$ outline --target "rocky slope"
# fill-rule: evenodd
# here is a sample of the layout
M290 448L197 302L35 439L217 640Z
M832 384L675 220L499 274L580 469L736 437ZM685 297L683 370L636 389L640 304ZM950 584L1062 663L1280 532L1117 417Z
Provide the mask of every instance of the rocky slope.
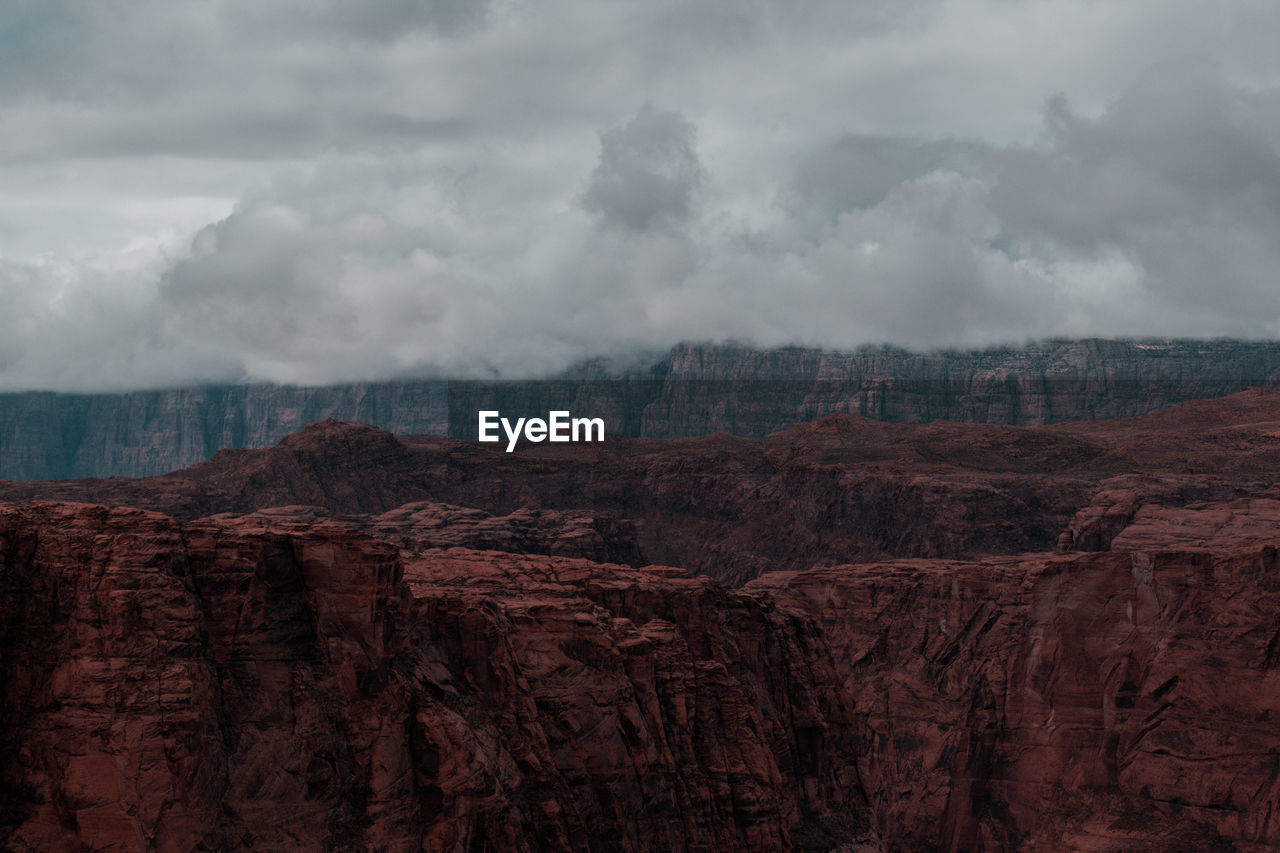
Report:
M47 498L143 507L185 519L304 503L367 530L396 527L432 542L430 518L376 521L406 504L426 502L473 508L500 519L523 512L594 512L607 527L610 518L627 519L633 546L614 539L615 555L629 562L675 565L735 584L771 569L899 555L930 556L1049 549L1092 494L1093 477L1068 472L1051 476L1009 470L1004 450L994 449L986 469L928 463L915 470L893 461L894 447L913 428L844 418L763 440L722 436L671 443L618 438L601 447L565 446L507 454L493 447L446 438L400 438L370 427L336 422L317 424L267 450L224 452L209 463L153 479L0 484L0 500ZM918 436L928 454L958 438L931 434ZM1066 437L1067 452L1078 452L1079 440Z
M758 350L732 345L680 345L645 369L616 373L597 366L583 367L558 380L542 382L457 382L414 380L316 388L260 386L206 387L114 395L0 394L0 480L155 475L206 460L223 448L268 447L305 424L330 417L375 425L400 434L443 434L474 438L478 409L496 409L511 415L538 416L555 407L606 420L611 431L638 437L665 438L705 435L720 431L757 436L836 412L898 422L940 420L1004 424L1038 424L1140 415L1191 399L1221 396L1251 386L1276 388L1280 382L1280 344L1221 341L1084 341L1052 342L982 351L920 354L885 348L839 353L798 349Z

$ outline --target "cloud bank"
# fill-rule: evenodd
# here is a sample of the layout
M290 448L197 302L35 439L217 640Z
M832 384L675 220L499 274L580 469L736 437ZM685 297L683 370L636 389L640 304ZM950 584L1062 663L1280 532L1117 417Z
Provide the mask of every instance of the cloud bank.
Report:
M1202 4L1173 0L1081 4L1067 0L992 0L673 2L405 3L216 2L185 9L148 1L120 6L73 0L11 9L0 48L0 389L114 390L207 381L335 382L403 376L538 376L587 358L659 351L682 339L845 347L884 342L923 348L1012 342L1047 336L1276 336L1280 330L1280 64L1266 35L1280 26L1280 8L1247 0L1226 1L1208 22Z

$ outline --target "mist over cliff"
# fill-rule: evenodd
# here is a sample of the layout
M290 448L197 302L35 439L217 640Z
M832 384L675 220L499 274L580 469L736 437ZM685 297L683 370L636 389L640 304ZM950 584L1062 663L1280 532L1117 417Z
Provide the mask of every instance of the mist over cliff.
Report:
M734 345L679 344L651 365L621 370L591 363L547 381L412 380L311 387L252 384L95 395L42 393L0 394L0 480L153 475L205 460L222 448L266 447L309 423L331 417L371 424L404 434L442 434L475 438L477 410L496 409L513 416L539 416L554 408L605 419L609 431L644 438L676 438L725 431L741 435L761 435L832 413L849 413L890 421L946 420L998 424L1035 424L1139 415L1187 400L1226 395L1247 387L1280 387L1280 344L1261 342L1148 340L1144 341L1062 340L1011 348L923 353L884 347L841 352L796 348L766 350Z
M989 346L1053 337L1188 336L1275 339L1280 331L1273 276L1280 262L1280 67L1273 45L1280 9L1256 0L1222 0L1210 16L1194 1L974 0L594 3L583 0L364 3L357 13L336 2L219 0L206 14L151 0L116 7L71 0L13 10L0 66L0 239L0 389L90 392L249 382L316 385L416 377L522 379L562 370L587 358L659 351L688 339L845 349L884 342L912 348Z

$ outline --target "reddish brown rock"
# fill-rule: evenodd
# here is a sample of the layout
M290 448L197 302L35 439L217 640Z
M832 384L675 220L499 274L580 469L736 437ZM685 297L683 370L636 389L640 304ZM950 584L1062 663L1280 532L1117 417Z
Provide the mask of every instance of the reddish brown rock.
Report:
M453 668L425 676L446 701L471 689L478 706L466 706L494 729L512 764L491 782L442 782L442 797L450 803L482 801L483 807L508 815L511 790L527 790L540 850L557 846L559 838L574 849L729 850L877 850L857 776L850 708L838 691L828 649L811 618L670 569L635 570L580 561L454 549L426 554L405 569L420 621L449 638L442 643ZM443 755L450 752L454 729L425 726L420 736ZM441 848L464 840L451 833L462 824L452 816L439 824Z
M8 498L94 498L118 507L37 504L0 511L0 849L184 849L875 850L872 822L889 849L964 851L1065 850L1267 850L1280 848L1280 741L1274 725L1279 706L1280 397L1253 391L1122 422L1026 428L886 424L841 415L756 440L718 436L662 443L612 438L602 446L526 448L514 454L446 438L401 438L361 425L322 422L266 451L237 451L166 478L3 485ZM735 583L779 566L738 591L684 571L601 564L621 553L624 563L664 557ZM178 515L181 521L124 506L132 503Z
M20 850L672 850L878 849L857 775L851 708L838 690L829 652L813 618L669 569L646 571L574 560L451 549L424 553L410 568L406 585L396 549L342 526L256 517L210 519L180 524L150 512L85 505L0 506L0 848Z
M381 514L334 514L324 506L286 505L259 509L246 516L260 520L267 527L281 523L333 522L369 533L374 537L393 544L407 554L417 554L427 550L452 547L584 558L598 562L642 564L633 522L612 515L588 510L546 510L524 509L499 517L478 509L424 501L408 503ZM237 518L233 513L222 513L209 518Z
M1280 467L1280 395L1250 390L1221 400L1194 402L1161 413L1122 421L1021 427L951 424L890 424L841 414L754 440L721 435L662 443L613 436L602 445L527 445L511 455L499 447L437 437L398 437L372 427L329 421L313 425L265 451L225 451L209 463L149 479L0 484L0 498L77 500L146 507L183 519L300 504L313 505L340 516L386 516L383 528L400 542L411 527L428 534L433 510L398 510L406 504L439 503L475 509L505 521L455 518L454 532L423 545L467 544L675 565L739 584L764 571L898 556L947 558L1053 550L1104 550L1141 507L1258 496L1270 488ZM600 538L570 533L590 516ZM635 548L616 548L633 535Z
M904 561L764 575L746 590L797 601L821 617L862 726L863 776L889 849L1145 851L1186 850L1271 850L1280 845L1279 740L1274 723L1280 713L1280 620L1280 562L1271 546L1243 551L1159 551L990 559L978 562Z
M216 849L225 841L218 793L228 774L227 756L216 710L219 678L210 655L178 528L169 520L149 512L61 505L22 512L6 511L0 517L0 769L0 844L11 850L103 850L182 849L177 839L193 848Z
M78 500L142 506L181 518L254 511L283 505L316 504L337 515L381 515L408 503L428 501L473 508L501 518L526 511L591 513L634 526L638 554L610 554L628 561L670 564L738 584L767 569L807 567L816 561L871 559L897 554L936 556L1049 549L1090 493L1092 479L1070 471L1048 476L1033 471L1044 456L1088 460L1088 443L1072 436L1026 432L965 435L962 427L893 425L842 416L762 440L719 436L675 442L647 442L614 437L606 445L544 448L509 454L490 446L434 437L398 438L370 427L332 422L316 424L267 451L232 451L186 471L150 479L0 484L0 498ZM961 466L947 458L958 451L970 455Z
M584 558L597 562L638 565L643 562L633 522L613 515L587 510L544 510L525 508L503 516L495 516L481 510L431 502L418 502L406 504L373 517L358 520L359 527L380 540L391 542L407 552L417 554L426 550L457 547L473 549Z
M1262 548L1276 544L1280 537L1280 501L1275 497L1259 497L1213 502L1202 502L1180 507L1146 505L1136 512L1131 522L1111 542L1112 549L1122 551L1149 549L1183 549L1196 548L1214 551Z
M403 643L405 602L394 548L337 528L315 527L268 533L254 522L202 522L181 526L155 513L80 505L0 509L0 647L3 744L0 774L8 795L0 838L5 849L98 850L332 849L368 834L402 840L418 823L402 780L376 763L381 752L403 752L403 706L389 666ZM378 807L388 797L401 803L388 814Z

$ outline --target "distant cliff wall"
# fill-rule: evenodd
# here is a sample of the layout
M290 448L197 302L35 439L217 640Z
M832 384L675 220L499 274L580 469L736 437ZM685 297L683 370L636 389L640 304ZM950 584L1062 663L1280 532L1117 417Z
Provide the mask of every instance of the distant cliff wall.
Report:
M438 380L306 388L263 385L189 388L110 395L34 393L0 394L0 479L20 480L120 476L147 476L175 470L212 457L221 448L267 447L309 423L333 417L374 424L406 434L437 434L447 431L447 384Z
M266 447L308 423L330 417L373 424L399 433L475 437L477 409L498 409L505 415L536 415L555 408L604 418L611 431L648 438L672 438L724 431L757 436L839 411L891 421L945 420L1005 424L1034 424L1135 416L1191 399L1222 396L1250 386L1280 388L1280 343L1223 341L1125 341L1081 340L965 352L922 354L884 348L838 353L795 348L764 350L732 345L679 345L649 368L617 378L585 370L551 381L507 382L412 380L310 388L260 385L193 388L112 395L0 394L0 479L24 480L95 476L146 476L180 468L211 457L219 448Z

